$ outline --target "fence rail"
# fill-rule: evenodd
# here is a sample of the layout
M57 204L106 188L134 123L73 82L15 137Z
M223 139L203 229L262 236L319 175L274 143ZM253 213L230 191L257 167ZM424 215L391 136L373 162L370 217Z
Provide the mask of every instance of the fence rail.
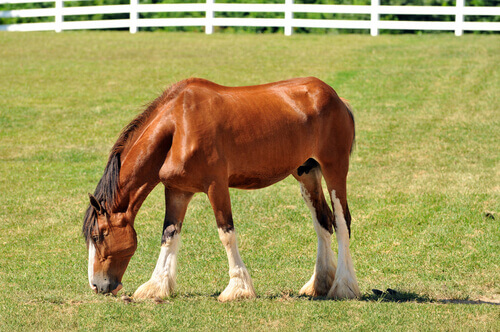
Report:
M130 4L120 5L78 6L65 7L64 3L72 0L0 0L0 4L53 3L53 8L6 10L0 11L0 19L9 18L53 18L53 22L27 23L0 25L0 30L13 31L33 31L52 30L58 32L65 30L126 28L133 34L140 28L151 27L176 27L197 26L204 27L207 34L212 34L215 26L262 27L283 27L285 35L291 35L294 28L369 29L372 36L377 36L380 29L395 30L433 30L454 31L458 37L465 31L500 31L500 22L465 21L464 16L500 16L500 7L477 7L465 6L464 0L456 0L456 7L420 6L394 6L380 5L380 0L372 0L370 5L342 5L296 4L291 0L287 0L281 4L257 4L215 3L215 0L208 0L204 3L144 4L140 4L138 0L130 0ZM398 15L447 15L456 17L454 21L410 21L380 20L381 15L387 14ZM294 18L294 13L357 14L367 14L371 19L359 20L321 19L308 19ZM230 18L216 17L216 12L247 12L282 13L285 18ZM181 12L204 12L206 17L194 18L140 18L141 13L161 13ZM64 21L65 16L84 15L94 15L97 14L128 14L129 19L119 19L76 21Z

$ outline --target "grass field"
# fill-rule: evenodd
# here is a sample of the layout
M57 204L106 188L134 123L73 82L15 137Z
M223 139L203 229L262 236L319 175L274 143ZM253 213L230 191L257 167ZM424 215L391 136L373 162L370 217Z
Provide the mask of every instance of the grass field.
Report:
M500 322L500 36L454 36L450 35L394 36L251 35L100 32L66 32L60 33L0 33L0 331L65 330L294 330L347 329L366 330L500 330ZM317 76L333 86L340 95L350 100L355 109L357 136L348 183L348 197L353 217L351 248L363 299L355 301L329 301L298 297L298 291L312 273L316 251L316 238L308 211L293 178L261 191L232 191L233 210L242 257L250 271L258 296L255 300L219 304L216 297L228 283L227 260L207 198L196 194L184 223L179 261L177 295L158 304L152 301L126 303L118 297L93 295L87 283L87 252L80 232L83 215L88 203L87 192L92 192L101 176L110 149L122 128L168 85L193 75L229 85L256 84L299 76ZM163 190L159 187L148 197L135 222L140 245L124 276L122 294L130 294L149 278L158 256L163 215ZM372 289L396 289L397 295L374 295Z

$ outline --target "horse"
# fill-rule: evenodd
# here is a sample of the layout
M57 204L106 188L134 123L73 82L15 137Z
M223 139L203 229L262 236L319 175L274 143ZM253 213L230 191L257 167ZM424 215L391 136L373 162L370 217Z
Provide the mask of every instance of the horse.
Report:
M176 282L176 267L182 226L188 205L195 193L206 193L213 209L220 239L226 250L229 264L229 283L217 299L221 302L256 297L255 289L247 269L239 253L231 209L229 188L256 189L272 185L291 175L300 183L301 194L311 213L317 240L317 256L312 278L299 290L301 295L339 299L359 298L360 294L349 248L351 218L346 197L346 179L355 136L354 116L348 102L338 96L334 89L316 77L298 78L255 86L227 87L199 78L191 78L175 83L156 99L123 130L112 148L103 174L93 194L89 194L90 203L84 217L83 232L88 251L88 279L90 287L97 293L117 293L122 287L122 277L137 247L137 237L134 227L134 220L143 202L151 191L161 182L165 190L165 212L159 257L150 279L139 287L132 296L136 299L163 298L173 295ZM338 265L331 246L331 237L335 231L338 244ZM327 204L322 187L322 176L326 182L332 208Z

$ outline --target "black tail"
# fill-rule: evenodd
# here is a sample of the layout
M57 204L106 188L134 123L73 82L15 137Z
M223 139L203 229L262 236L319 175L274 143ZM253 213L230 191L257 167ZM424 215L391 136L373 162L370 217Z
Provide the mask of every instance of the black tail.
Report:
M345 99L344 98L340 98L345 105L350 116L352 120L353 124L353 139L351 147L350 153L352 153L355 143L355 121L354 116L352 112L352 107L349 102Z

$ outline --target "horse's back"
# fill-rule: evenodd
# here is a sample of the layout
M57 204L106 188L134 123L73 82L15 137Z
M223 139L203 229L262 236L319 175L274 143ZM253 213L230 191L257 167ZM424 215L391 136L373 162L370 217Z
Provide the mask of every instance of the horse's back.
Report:
M172 111L177 128L172 143L171 157L182 165L183 172L189 172L202 167L207 170L224 168L231 186L247 188L255 188L267 186L284 178L309 158L317 155L324 145L323 140L329 137L339 106L343 104L333 89L325 83L316 78L298 78L289 80L253 86L235 87L222 86L203 79L189 79L178 95L176 105Z
M287 131L299 131L303 128L314 127L320 119L322 123L335 112L339 105L343 105L336 93L329 85L314 77L292 79L260 85L236 87L230 87L219 85L203 79L189 79L177 98L183 101L178 103L177 116L182 118L183 125L192 126L193 130L200 133L217 129L217 135L225 134L230 135L243 143L247 134L252 145L255 139L268 139L278 131L282 134Z

